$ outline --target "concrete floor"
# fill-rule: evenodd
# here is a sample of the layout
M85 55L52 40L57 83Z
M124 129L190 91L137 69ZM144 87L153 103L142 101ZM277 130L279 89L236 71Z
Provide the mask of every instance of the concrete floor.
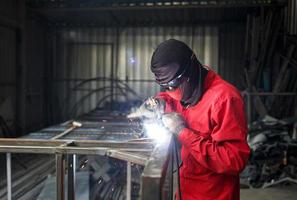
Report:
M241 189L240 194L240 200L297 200L297 185L291 185L289 186L277 186L269 188L261 189Z

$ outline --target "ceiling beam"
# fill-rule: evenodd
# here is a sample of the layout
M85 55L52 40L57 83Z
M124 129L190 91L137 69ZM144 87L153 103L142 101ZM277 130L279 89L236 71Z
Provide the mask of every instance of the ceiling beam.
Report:
M174 2L146 3L124 3L94 4L90 4L86 3L82 5L81 4L75 5L68 5L67 3L61 4L56 3L47 5L46 3L39 6L29 5L32 9L45 12L83 12L98 11L129 10L136 10L159 9L182 9L205 8L209 8L232 7L249 7L272 6L282 6L286 5L287 1L285 0L271 1L264 1L266 0L258 1L243 1L239 0L235 1L223 0L215 0L209 1L203 0L205 1L195 1L189 2L185 1L179 2Z

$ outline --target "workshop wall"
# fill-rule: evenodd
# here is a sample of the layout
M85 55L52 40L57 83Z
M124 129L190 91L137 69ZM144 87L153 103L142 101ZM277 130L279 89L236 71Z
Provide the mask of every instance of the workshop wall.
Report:
M15 118L16 84L16 38L15 31L7 27L0 26L0 37L2 38L0 41L0 61L1 59L0 69L0 116L4 118L8 123L12 123Z
M218 26L185 26L183 27L152 27L108 28L95 28L65 29L59 30L57 33L55 54L57 59L54 69L53 77L56 90L57 102L54 104L60 106L64 112L63 116L80 114L93 109L102 101L112 99L111 92L114 91L114 99L119 100L128 100L143 99L157 93L160 89L158 85L154 82L153 75L149 70L151 56L154 50L159 43L167 39L172 38L178 39L187 43L195 52L200 60L217 71L218 67ZM96 80L90 81L83 85L76 87L80 81L97 78ZM115 87L115 89L110 88L112 83ZM130 91L133 90L137 95ZM127 85L131 90L127 89Z
M244 73L243 69L244 59L244 45L246 30L245 24L241 23L222 23L220 26L219 36L220 40L219 45L219 65L218 72L223 78L231 83L241 90L245 89L244 80Z
M287 16L287 20L286 24L287 26L287 32L292 35L296 35L297 33L297 1L295 0L290 0L288 1Z
M31 20L26 21L26 76L27 80L26 89L26 129L30 131L38 129L44 127L45 114L44 109L44 97L45 99L44 91L46 76L45 71L47 64L48 59L46 55L47 51L46 45L47 29L41 24Z
M43 93L44 85L44 72L46 62L45 53L47 50L45 43L46 39L46 32L47 28L39 22L32 21L29 15L26 17L25 5L25 1L21 0L4 0L0 2L0 61L0 116L4 118L10 130L9 134L0 130L0 136L4 134L7 137L13 137L24 132L38 129L44 126L44 97ZM2 120L1 127L5 126Z
M16 28L15 30L17 24L16 20L17 16L17 0L4 0L0 2L0 57L0 114L0 118L5 120L5 122L10 126L12 125L15 119L16 103L16 58L17 54L16 49ZM9 133L5 132L0 128L0 136L8 136ZM1 127L3 127L3 121L1 121Z

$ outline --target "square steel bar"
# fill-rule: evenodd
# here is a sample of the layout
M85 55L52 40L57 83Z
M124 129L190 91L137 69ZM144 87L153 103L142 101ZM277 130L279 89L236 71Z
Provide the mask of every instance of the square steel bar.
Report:
M64 178L65 174L65 156L62 154L56 154L56 199L59 200L64 200L65 198Z
M76 156L75 154L72 154L68 155L67 163L68 167L68 172L67 174L68 178L67 187L68 199L75 200L75 189L76 169Z
M12 184L11 180L12 182L11 175L11 153L6 153L6 162L7 178L7 199L10 200L12 199Z

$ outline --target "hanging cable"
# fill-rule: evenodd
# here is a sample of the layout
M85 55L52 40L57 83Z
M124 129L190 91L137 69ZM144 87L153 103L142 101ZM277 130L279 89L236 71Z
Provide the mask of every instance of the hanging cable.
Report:
M178 189L177 187L178 191L178 200L182 200L182 198L180 186L180 170L179 172L180 168L179 164L180 162L178 154L179 156L179 146L177 140L177 138L172 139L174 140L174 151L176 163L177 170L176 168L177 174L177 181Z

